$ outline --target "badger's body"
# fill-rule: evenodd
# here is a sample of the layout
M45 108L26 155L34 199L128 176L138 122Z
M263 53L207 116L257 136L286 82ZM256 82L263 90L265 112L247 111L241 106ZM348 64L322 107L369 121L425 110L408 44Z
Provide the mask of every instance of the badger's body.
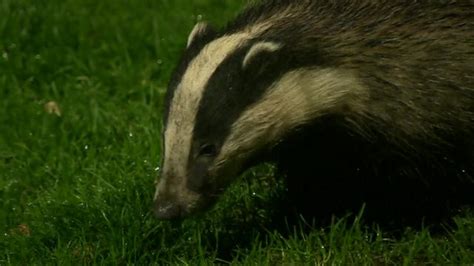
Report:
M157 216L163 218L184 216L209 206L231 181L248 167L264 160L273 160L287 176L289 187L298 193L308 190L310 183L320 188L321 196L313 198L313 205L326 205L319 200L336 201L348 194L363 201L399 195L405 200L415 195L442 194L448 198L462 190L473 193L471 173L474 163L474 7L473 1L374 1L272 0L250 7L224 30L215 33L206 23L198 23L189 36L187 48L169 86L164 117L164 147L162 171L155 198ZM353 193L357 184L370 189ZM402 186L394 193L387 193L394 186ZM329 188L339 194L327 194Z

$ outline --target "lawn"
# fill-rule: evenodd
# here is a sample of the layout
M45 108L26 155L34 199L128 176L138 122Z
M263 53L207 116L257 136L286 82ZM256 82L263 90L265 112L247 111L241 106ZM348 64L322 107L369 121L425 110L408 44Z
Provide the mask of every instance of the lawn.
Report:
M0 265L55 264L200 264L223 263L248 264L403 264L424 263L447 264L474 264L474 215L466 211L453 218L453 223L439 225L434 232L430 226L418 228L399 228L397 233L363 222L363 213L355 219L340 217L323 226L305 220L281 216L278 208L284 189L280 180L272 176L272 166L267 165L251 170L230 188L215 208L203 215L182 221L162 222L154 219L150 211L160 156L161 106L168 78L184 46L189 32L197 20L204 19L221 26L236 14L244 4L244 0L23 0L1 0L0 5Z

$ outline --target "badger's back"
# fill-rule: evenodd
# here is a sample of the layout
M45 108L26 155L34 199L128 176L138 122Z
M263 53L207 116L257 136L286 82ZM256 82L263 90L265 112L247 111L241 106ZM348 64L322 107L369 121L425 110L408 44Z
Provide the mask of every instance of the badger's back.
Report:
M297 130L273 150L281 171L287 174L290 189L306 209L321 211L321 207L330 212L367 202L374 212L383 215L391 214L389 219L409 214L441 214L444 207L473 201L474 147L474 4L469 1L300 1L270 1L248 10L229 25L228 32L244 31L251 26L265 28L257 38L284 43L287 59L280 67L291 69L306 67L344 69L355 74L368 90L367 95L359 104L360 108L354 109L350 102L338 112L321 117Z

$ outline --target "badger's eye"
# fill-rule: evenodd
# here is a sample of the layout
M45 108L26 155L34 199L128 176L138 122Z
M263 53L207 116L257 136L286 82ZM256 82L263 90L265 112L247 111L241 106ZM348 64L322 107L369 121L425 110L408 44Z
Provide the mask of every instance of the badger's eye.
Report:
M216 146L212 144L204 144L200 147L199 152L199 156L204 156L211 157L216 156L217 150Z

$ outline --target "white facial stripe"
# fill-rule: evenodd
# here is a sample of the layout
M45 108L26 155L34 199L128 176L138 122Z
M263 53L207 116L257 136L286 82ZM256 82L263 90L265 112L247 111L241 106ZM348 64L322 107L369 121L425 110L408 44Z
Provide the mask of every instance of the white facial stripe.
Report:
M199 55L192 60L182 78L181 82L176 89L172 102L170 105L167 127L165 131L165 152L163 172L172 171L173 176L170 178L185 178L188 158L191 148L192 136L195 120L203 92L207 82L220 64L234 51L256 35L266 28L258 27L254 29L250 29L231 35L224 36L210 43L203 48Z
M263 97L253 105L248 108L232 126L231 134L225 142L217 161L224 161L229 158L233 160L239 160L234 156L246 158L249 151L255 150L271 143L275 143L287 134L289 130L306 123L341 104L349 102L353 103L352 108L358 109L367 92L356 77L342 71L333 69L300 69L289 72L271 86ZM351 97L351 101L343 101L343 97Z
M244 35L233 35L223 37L208 44L194 60L190 64L175 92L170 108L168 123L165 133L165 157L164 168L173 165L173 173L182 177L186 175L185 170L191 146L191 142L195 119L204 89L207 82L216 69L225 59L229 53L237 48L244 40Z

